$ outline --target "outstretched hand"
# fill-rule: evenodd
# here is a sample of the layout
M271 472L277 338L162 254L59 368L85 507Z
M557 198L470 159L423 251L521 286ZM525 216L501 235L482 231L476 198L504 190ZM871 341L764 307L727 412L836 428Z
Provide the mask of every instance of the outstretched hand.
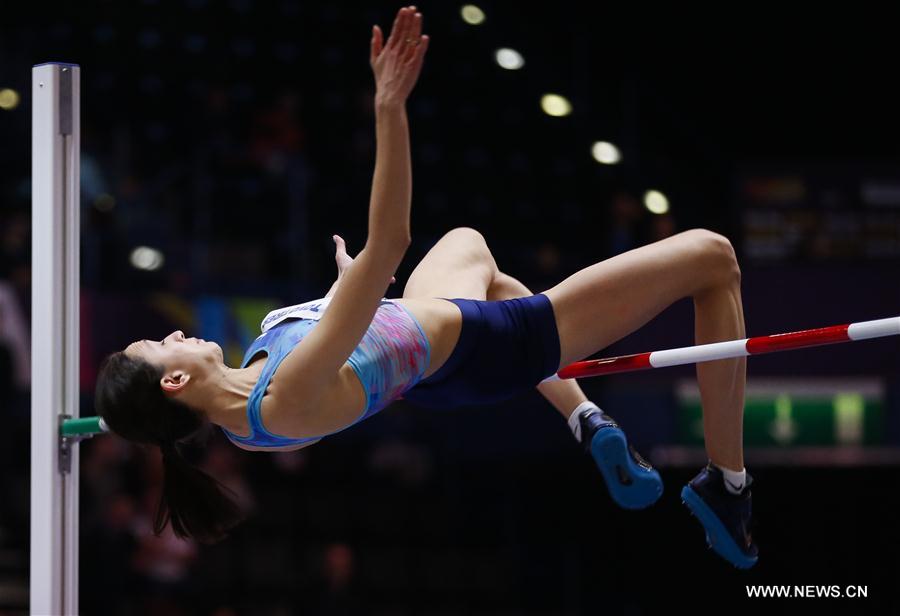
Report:
M355 260L347 254L345 242L339 235L332 235L336 245L336 252L335 257L338 269L338 279L342 276L345 269ZM390 282L392 283L396 282L396 278L392 276Z
M400 8L395 19L390 36L384 45L382 31L378 25L374 25L371 45L370 64L374 73L376 84L376 100L388 103L405 103L419 77L430 38L426 35L421 35L422 15L416 11L416 6Z

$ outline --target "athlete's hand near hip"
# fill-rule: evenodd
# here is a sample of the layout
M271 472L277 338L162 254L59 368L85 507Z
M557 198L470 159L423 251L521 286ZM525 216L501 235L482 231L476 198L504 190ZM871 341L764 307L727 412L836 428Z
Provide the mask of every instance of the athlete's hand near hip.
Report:
M387 42L383 44L383 34L379 26L374 25L371 46L370 64L373 70L376 84L376 101L393 104L404 104L418 79L429 42L429 36L421 34L422 16L414 6L399 9Z
M338 270L338 279L343 275L345 269L355 260L347 254L345 242L340 236L335 234L333 238L336 244L336 252L335 257ZM390 282L392 283L396 282L396 278L392 276Z

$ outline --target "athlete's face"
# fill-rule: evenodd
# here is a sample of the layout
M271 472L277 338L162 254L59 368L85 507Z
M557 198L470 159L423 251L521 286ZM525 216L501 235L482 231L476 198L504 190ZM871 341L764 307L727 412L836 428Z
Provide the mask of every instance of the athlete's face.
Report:
M203 372L212 366L223 362L222 349L218 344L195 338L186 338L181 330L177 330L161 340L140 340L129 345L125 350L126 355L140 357L156 365L162 365L167 373L176 370L183 370L194 374Z

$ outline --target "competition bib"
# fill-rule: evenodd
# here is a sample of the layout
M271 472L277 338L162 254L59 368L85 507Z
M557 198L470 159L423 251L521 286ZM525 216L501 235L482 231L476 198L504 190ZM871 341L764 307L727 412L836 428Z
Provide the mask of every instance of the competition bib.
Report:
M277 309L270 312L263 320L261 324L261 331L264 333L284 320L293 318L304 319L319 320L322 316L333 298L333 297L322 298L291 306ZM384 297L380 303L394 303Z
M261 331L264 333L276 325L287 319L293 318L319 320L333 297L327 297L287 307L277 309L270 312L263 320L261 324Z

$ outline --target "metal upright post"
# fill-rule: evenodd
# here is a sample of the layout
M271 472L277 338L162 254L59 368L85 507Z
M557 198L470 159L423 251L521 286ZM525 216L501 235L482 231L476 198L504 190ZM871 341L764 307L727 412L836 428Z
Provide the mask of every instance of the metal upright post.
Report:
M65 417L79 417L79 281L80 68L75 64L47 63L33 67L32 102L32 384L30 590L30 609L33 614L78 614L78 486L79 466L77 456L61 456L60 426Z

